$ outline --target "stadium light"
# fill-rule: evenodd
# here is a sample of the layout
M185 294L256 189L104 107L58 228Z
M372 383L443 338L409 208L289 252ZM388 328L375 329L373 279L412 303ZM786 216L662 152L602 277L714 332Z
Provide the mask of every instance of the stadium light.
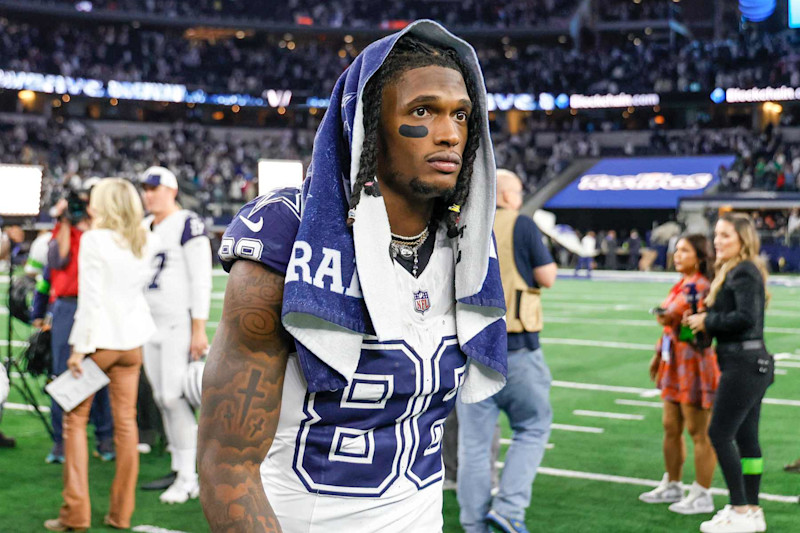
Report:
M301 161L297 160L287 160L261 159L258 163L258 174L259 178L258 191L258 195L263 195L280 188L289 187L294 187L301 188L303 179L303 165Z
M40 166L22 165L12 165L0 164L0 217L24 217L35 216L39 214L42 185L42 170Z
M34 92L30 90L21 90L18 94L19 100L26 104L30 103L30 102L34 101L36 96Z

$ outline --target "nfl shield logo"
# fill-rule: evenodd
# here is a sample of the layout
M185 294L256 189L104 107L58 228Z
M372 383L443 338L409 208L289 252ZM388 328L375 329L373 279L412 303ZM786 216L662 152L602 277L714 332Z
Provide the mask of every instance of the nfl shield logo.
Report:
M427 291L419 290L421 291L414 292L414 299L415 311L421 314L425 312L430 309L430 303L429 296Z

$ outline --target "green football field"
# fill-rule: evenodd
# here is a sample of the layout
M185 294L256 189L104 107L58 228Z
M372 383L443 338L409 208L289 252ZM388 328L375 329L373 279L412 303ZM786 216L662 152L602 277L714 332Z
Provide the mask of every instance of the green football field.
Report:
M555 424L526 518L530 531L565 532L609 532L696 531L705 515L689 517L672 514L665 507L639 503L637 495L655 485L663 472L659 397L648 378L648 363L660 330L647 311L661 301L670 288L669 283L559 279L555 287L544 294L545 328L541 338L554 381L551 395ZM771 286L772 300L767 316L767 346L778 357L776 383L770 388L763 408L761 434L766 465L761 492L770 532L800 532L800 475L784 473L781 467L800 455L800 288ZM34 414L13 405L5 410L0 429L18 440L16 449L0 449L0 532L42 532L42 521L57 516L61 487L61 466L43 463L51 442ZM158 503L158 492L138 492L133 522L135 531L208 531L198 501L179 506L168 506ZM90 477L94 524L102 524L114 465L91 458ZM141 457L140 480L149 480L168 472L169 458L161 450ZM444 500L445 532L459 532L458 505L454 493L447 491ZM213 335L221 310L225 276L216 272L209 335ZM694 479L691 442L683 481L688 484ZM725 489L720 472L715 472L714 488ZM27 329L16 324L17 340L27 337ZM9 402L20 404L20 395L13 390ZM723 494L714 497L719 507L728 501ZM0 324L5 332L6 314L2 314ZM6 283L0 281L0 293L5 291ZM511 437L507 425L503 437Z

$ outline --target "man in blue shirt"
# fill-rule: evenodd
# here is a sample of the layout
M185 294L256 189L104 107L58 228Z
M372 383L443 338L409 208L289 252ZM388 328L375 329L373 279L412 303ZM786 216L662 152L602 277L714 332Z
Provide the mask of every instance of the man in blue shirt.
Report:
M530 502L532 485L549 437L552 412L549 401L551 375L539 343L538 333L542 325L540 287L550 288L555 282L557 267L542 239L542 235L532 219L519 213L523 196L522 184L517 174L499 168L497 175L497 211L494 228L507 311L508 349L508 380L505 388L490 398L475 404L456 403L459 422L458 491L461 523L466 533L487 533L489 523L504 532L527 532L524 522L525 511ZM507 414L514 432L496 497L491 496L490 451L494 428L501 410Z

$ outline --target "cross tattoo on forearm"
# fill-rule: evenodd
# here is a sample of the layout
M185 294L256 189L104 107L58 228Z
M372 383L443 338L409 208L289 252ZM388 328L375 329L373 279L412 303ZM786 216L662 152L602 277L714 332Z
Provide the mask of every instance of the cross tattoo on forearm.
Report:
M240 421L240 425L243 425L249 410L249 408L253 398L263 398L266 396L264 392L259 392L257 386L261 376L261 370L252 369L251 372L248 387L245 389L238 389L237 392L245 395Z

